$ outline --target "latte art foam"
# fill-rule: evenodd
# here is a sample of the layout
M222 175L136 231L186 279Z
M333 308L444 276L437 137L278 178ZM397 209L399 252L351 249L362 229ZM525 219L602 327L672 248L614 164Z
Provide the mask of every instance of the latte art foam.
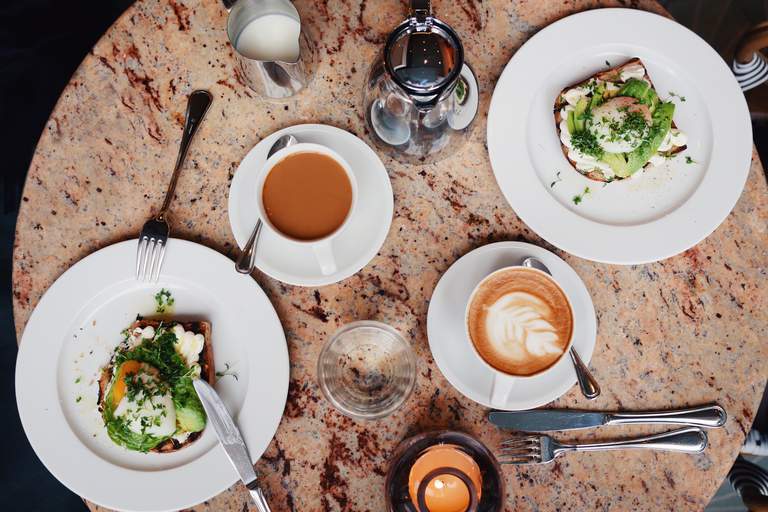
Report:
M572 336L573 321L571 307L565 294L551 278L540 271L519 267L511 267L491 274L478 287L472 298L467 311L467 325L471 341L483 360L498 370L511 375L523 376L534 375L553 365L564 354Z
M516 361L523 361L533 357L545 356L549 354L559 355L563 352L562 345L556 328L547 320L551 315L550 308L541 300L527 292L512 292L502 296L487 308L485 323L485 327L489 342L493 345L498 352Z

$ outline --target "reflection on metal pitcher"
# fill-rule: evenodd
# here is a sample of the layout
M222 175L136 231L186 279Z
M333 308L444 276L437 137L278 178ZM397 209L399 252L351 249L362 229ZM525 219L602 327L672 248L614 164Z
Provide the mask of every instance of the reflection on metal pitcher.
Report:
M230 42L235 50L239 68L248 86L260 95L269 98L278 99L290 97L307 87L313 77L316 64L316 54L313 42L302 28L299 13L289 0L224 0L225 6L231 8L228 19L227 30Z

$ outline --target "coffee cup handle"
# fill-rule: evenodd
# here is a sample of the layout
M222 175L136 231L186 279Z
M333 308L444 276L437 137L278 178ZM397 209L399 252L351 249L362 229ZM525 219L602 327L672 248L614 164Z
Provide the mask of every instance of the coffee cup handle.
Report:
M505 410L507 407L509 396L517 378L499 373L494 373L491 392L491 398L490 402L493 408Z
M337 271L337 267L331 243L329 240L325 240L312 245L313 252L321 270L321 273L326 276L334 273Z

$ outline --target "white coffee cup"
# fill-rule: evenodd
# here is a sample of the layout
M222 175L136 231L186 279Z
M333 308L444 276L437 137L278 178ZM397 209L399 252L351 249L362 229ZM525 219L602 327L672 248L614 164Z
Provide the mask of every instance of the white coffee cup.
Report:
M559 358L549 366L538 372L530 375L513 375L500 371L488 363L477 350L472 340L469 328L469 319L470 307L479 289L495 275L513 269L524 269L528 271L537 272L555 284L563 293L571 310L572 318L575 318L571 302L564 290L551 275L534 268L515 265L498 269L484 277L475 287L470 295L466 305L464 322L467 341L480 362L493 374L493 379L490 400L491 406L498 409L506 409L510 394L516 383L522 380L541 376L553 370L556 366L569 351L573 343L573 329L568 343Z
M285 241L292 244L311 247L320 268L322 275L331 275L337 271L337 264L333 253L332 242L345 228L353 215L357 201L357 183L349 165L338 153L323 145L311 143L298 143L282 149L273 154L265 163L260 173L256 186L257 206L258 212L265 227ZM325 155L333 159L344 171L350 183L352 194L352 198L349 210L346 217L339 227L331 233L323 238L312 240L301 240L293 238L282 232L273 225L266 212L263 201L263 189L267 176L278 163L287 157L298 153L312 153Z

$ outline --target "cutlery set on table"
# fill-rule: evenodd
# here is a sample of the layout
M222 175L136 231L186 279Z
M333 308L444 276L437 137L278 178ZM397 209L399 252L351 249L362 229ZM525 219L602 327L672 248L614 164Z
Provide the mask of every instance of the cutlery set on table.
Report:
M727 419L726 411L716 404L685 409L635 412L604 412L550 409L529 411L492 411L488 417L489 421L500 428L517 431L516 436L501 443L499 458L500 464L530 464L551 462L555 457L567 452L630 449L635 448L694 453L702 452L708 445L707 433L701 428L718 428L724 426ZM604 426L629 424L655 425L659 424L685 426L668 432L618 441L590 444L563 444L545 434L527 434L531 432L568 431Z
M259 512L271 510L253 466L270 444L283 417L291 377L285 335L273 305L250 274L255 269L287 285L311 287L320 309L320 287L335 284L359 272L378 254L389 233L395 205L389 175L378 153L357 135L321 123L289 126L264 137L243 157L228 189L230 228L241 250L235 262L205 246L170 237L169 212L188 149L214 99L208 91L190 93L179 152L162 207L142 228L139 238L105 247L72 266L47 290L27 324L19 353L16 388L21 419L31 443L50 471L76 492L102 506L135 512L193 507L241 479ZM524 222L554 246L594 261L634 265L663 259L697 243L721 222L738 198L749 164L751 138L740 107L725 112L711 105L712 127L701 127L693 114L708 109L699 94L734 99L739 87L711 49L667 19L636 11L610 8L571 16L538 33L513 56L495 88L488 117L488 150L498 186ZM503 465L547 464L566 452L647 449L696 454L708 448L707 429L723 427L728 416L719 405L639 412L542 409L577 385L586 399L597 399L602 389L588 367L596 348L598 325L590 291L575 270L555 253L527 242L487 243L451 263L426 299L428 347L438 369L453 389L490 411L487 420L512 436L493 448L468 433L444 430L422 432L402 440L388 459L383 496L388 512L502 511L508 502ZM432 14L429 0L411 0L408 18L394 28L365 80L360 118L377 150L405 164L427 165L456 154L468 139L481 104L478 76L470 66L458 32ZM363 318L326 333L315 376L326 405L357 422L374 421L392 414L410 400L422 364L406 335L386 323ZM266 99L281 101L327 83L313 79L321 55L289 0L224 0L238 81ZM675 425L667 432L600 443L565 444L562 431L629 425ZM563 55L562 40L577 41L566 52L571 60L553 71L541 67ZM661 87L690 87L687 104L667 97ZM704 71L686 68L678 46L697 56ZM655 56L668 50L680 69ZM681 164L689 151L698 166ZM520 86L517 77L542 77Z

